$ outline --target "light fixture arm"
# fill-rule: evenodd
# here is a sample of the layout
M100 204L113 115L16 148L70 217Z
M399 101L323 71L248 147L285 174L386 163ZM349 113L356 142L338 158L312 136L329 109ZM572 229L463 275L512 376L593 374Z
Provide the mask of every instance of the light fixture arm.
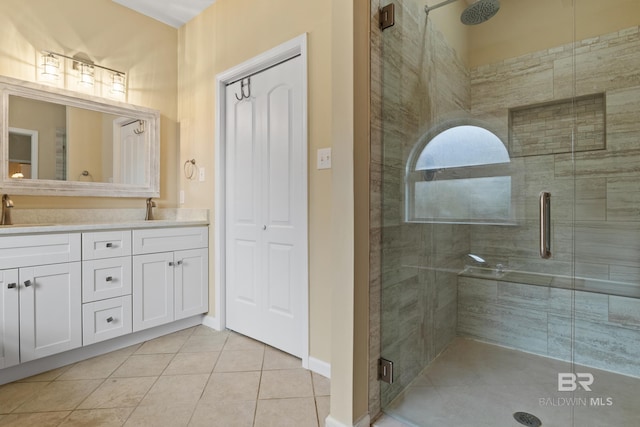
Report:
M62 57L70 60L88 65L94 67L109 71L115 74L123 75L127 74L125 72L106 67L92 62L78 57L72 57L52 51L44 50L41 52L44 54Z

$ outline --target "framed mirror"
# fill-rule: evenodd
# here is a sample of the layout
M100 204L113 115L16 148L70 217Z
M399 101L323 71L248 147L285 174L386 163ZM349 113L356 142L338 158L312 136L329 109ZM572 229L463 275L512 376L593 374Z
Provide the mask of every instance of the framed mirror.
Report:
M2 119L0 123L0 187L4 192L29 195L66 195L114 197L159 197L160 116L159 111L0 76L0 89L2 108Z

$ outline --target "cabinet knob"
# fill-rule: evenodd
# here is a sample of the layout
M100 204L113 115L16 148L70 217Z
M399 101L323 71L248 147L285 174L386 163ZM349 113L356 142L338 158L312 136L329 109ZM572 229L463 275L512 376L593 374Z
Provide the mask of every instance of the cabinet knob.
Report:
M24 286L27 287L33 286L32 285L32 284L31 280L28 280L24 282Z
M113 322L114 318L113 320L113 317L109 316L111 317L109 317L105 320L109 323Z
M111 276L107 276L105 280L108 282L109 282L113 281L113 277Z
M17 286L17 284L15 283L9 283L7 286L8 289L15 289Z
M112 248L113 247L113 243L109 242L110 243L106 243L106 247L108 248Z
M181 260L177 261L176 265L178 265L178 266L183 264L183 262L184 261Z
M169 266L173 266L172 267L176 264L173 262L169 262Z

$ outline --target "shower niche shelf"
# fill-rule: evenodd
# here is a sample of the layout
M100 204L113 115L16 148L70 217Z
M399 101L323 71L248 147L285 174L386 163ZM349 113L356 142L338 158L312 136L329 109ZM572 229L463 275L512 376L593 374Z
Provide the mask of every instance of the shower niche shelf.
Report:
M605 108L605 93L597 93L580 97L558 100L545 103L513 108L509 110L509 152L512 157L521 157L567 153L574 151L590 151L606 149Z

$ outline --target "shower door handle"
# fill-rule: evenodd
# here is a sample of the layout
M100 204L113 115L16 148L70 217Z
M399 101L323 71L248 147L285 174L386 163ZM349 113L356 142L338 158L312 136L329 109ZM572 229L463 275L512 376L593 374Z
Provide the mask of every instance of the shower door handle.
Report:
M551 224L550 213L551 194L548 192L541 192L539 204L540 206L540 258L547 259L551 258Z

